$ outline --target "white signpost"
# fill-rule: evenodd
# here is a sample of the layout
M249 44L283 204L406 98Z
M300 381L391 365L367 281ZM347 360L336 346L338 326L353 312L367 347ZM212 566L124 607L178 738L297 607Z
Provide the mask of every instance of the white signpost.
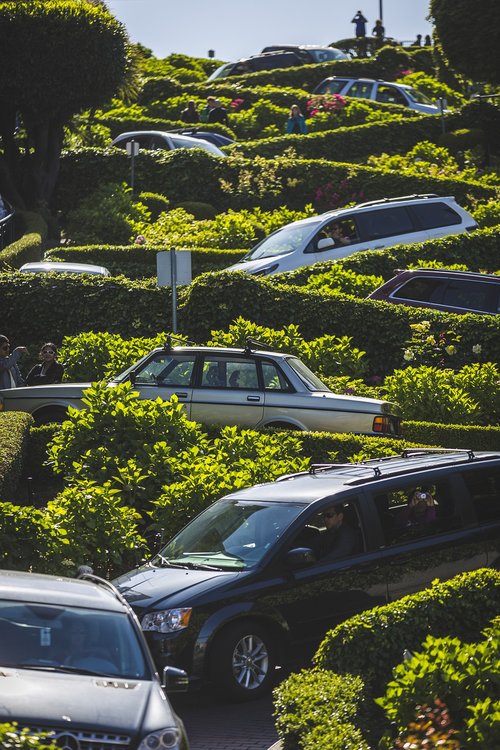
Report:
M191 251L185 251L177 252L174 246L168 251L157 252L157 272L158 286L170 286L172 289L172 333L177 333L177 284L185 285L190 284L192 280Z
M131 157L131 171L130 186L132 190L134 190L135 172L135 158L139 153L140 148L138 142L132 139L126 142L126 151L129 157Z

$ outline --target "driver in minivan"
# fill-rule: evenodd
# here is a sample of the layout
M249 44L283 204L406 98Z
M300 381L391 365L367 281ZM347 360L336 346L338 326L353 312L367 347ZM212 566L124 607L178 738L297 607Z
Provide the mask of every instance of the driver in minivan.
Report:
M320 533L313 550L320 561L329 561L349 556L359 551L359 538L356 530L345 522L345 515L343 503L339 503L326 509L321 514L326 528Z

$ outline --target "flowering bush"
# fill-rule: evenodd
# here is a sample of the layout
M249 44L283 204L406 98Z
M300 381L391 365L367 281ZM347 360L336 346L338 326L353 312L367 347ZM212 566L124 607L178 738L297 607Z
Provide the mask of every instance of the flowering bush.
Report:
M307 110L310 116L313 117L319 112L339 112L346 106L347 102L346 98L338 94L321 94L312 97L307 103Z
M411 324L410 327L412 334L410 339L403 348L403 359L405 364L418 365L438 365L442 367L448 366L452 357L457 353L457 346L461 337L451 330L443 330L436 332L432 332L430 321L422 321L419 323Z
M345 179L336 185L331 182L329 182L316 188L313 200L314 207L320 211L332 210L349 205L351 203L357 203L363 201L365 196L363 191L356 192L350 190L349 180Z

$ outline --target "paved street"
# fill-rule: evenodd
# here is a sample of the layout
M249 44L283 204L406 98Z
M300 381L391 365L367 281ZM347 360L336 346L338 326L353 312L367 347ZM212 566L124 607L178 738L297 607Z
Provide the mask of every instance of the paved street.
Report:
M178 696L170 696L175 709L185 723L190 743L191 750L267 750L278 740L272 716L273 708L271 696L245 703L227 703L207 692Z

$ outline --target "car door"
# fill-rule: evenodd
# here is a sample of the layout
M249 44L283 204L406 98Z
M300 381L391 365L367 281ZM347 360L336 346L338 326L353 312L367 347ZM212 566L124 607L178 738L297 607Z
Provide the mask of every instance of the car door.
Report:
M348 96L359 98L371 99L373 97L374 87L374 81L364 80L356 80L346 86L347 87L342 92L343 95Z
M375 83L373 97L377 102L396 104L404 106L409 106L409 101L402 90L392 85L384 83Z
M194 389L191 410L191 419L206 424L237 425L254 428L262 419L264 408L264 392L260 387L256 359L234 355L206 354L202 358L199 383Z
M141 398L154 400L159 397L163 400L169 400L175 394L189 418L191 418L191 405L193 390L192 386L195 369L196 357L194 353L189 354L171 353L166 351L157 353L132 373L132 380L136 389L140 394Z
M340 218L330 219L322 225L308 246L306 252L312 252L316 262L341 259L359 251L372 249L373 241L365 240L361 234L356 215L352 214ZM341 237L339 234L338 229L340 229Z
M343 510L344 524L349 524L359 536L359 544L353 552L345 557L328 561L320 560L297 570L288 570L285 574L286 582L277 595L274 602L270 599L267 603L277 609L288 623L293 641L305 642L322 637L331 627L357 613L387 603L387 589L385 572L379 565L380 554L378 549L369 549L364 531L360 525L359 507L362 500L362 492L356 492L340 500L325 501L324 511L333 504L341 503ZM288 542L281 556L283 561L285 550L301 547L315 549L318 540L325 532L325 523L320 512L316 510L305 517L299 529Z
M372 504L375 514L371 526L380 525L383 532L383 541L380 551L380 565L385 569L389 599L394 600L427 587L436 579L446 580L460 573L482 567L486 564L487 557L481 530L477 527L471 527L471 509L464 501L463 493L458 492L451 472L442 471L419 478L415 476L388 480L381 489L371 491ZM417 492L432 499L432 514L425 513L419 520L410 515L410 502Z

